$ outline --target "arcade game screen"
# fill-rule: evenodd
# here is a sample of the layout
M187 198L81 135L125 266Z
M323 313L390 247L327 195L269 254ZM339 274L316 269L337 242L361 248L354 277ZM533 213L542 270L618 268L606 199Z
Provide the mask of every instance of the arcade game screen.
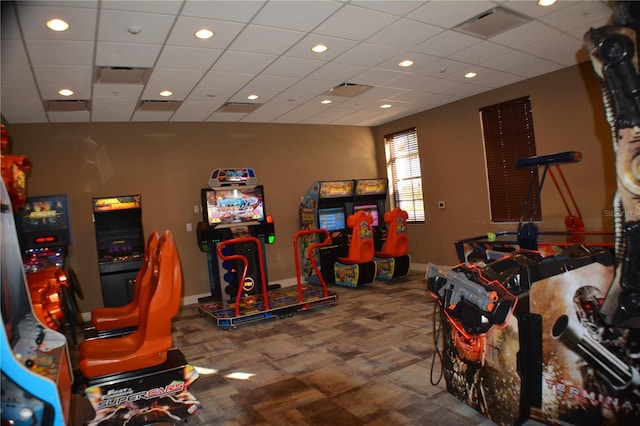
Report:
M357 206L354 206L354 212L358 212L356 211L362 210L368 213L372 216L373 220L372 226L379 226L379 219L378 210L376 205L361 205Z
M56 195L54 196L29 197L23 209L20 213L20 219L21 231L24 233L37 233L55 230L62 230L68 228L68 205L66 195Z
M265 220L263 187L259 185L254 187L241 187L217 189L202 189L203 206L206 206L206 214L205 221L211 226L230 224L240 224L250 222L261 222Z
M325 229L330 232L346 229L345 214L344 209L340 208L327 208L325 209L319 209L318 212L319 228Z

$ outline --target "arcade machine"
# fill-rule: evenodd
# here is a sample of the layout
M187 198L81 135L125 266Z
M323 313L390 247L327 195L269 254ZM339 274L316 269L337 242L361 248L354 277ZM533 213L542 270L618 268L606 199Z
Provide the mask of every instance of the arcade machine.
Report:
M252 169L217 169L212 172L208 188L201 189L204 222L198 224L197 233L198 243L201 250L207 252L212 296L201 301L198 309L201 314L215 320L217 325L225 329L245 323L288 315L317 306L336 304L337 294L327 291L326 286L320 291L298 285L296 289L279 291L280 284L268 285L264 243L272 244L275 239L273 219L265 213L263 186L257 184L257 179ZM228 301L221 300L223 291L230 297Z
M255 245L249 241L245 244L225 245L224 254L229 255L243 255L249 260L248 273L245 282L238 282L236 272L242 269L241 261L222 261L217 255L217 246L224 241L246 237L256 237L260 242L261 250L264 251L264 244L272 244L275 240L275 235L273 218L265 213L263 185L257 185L257 177L252 169L215 169L209 180L209 187L201 190L203 221L198 224L197 235L199 248L207 254L211 293L210 297L199 300L202 304L212 301L222 302L223 298L223 290L230 299L234 298L240 286L248 294L260 294L261 274L266 274L266 260L259 261Z
M640 81L634 56L637 52L638 9L630 2L617 2L613 25L589 30L584 37L594 68L600 80L606 116L612 129L618 187L614 201L615 219L615 257L609 249L601 250L582 244L567 247L559 253L544 256L538 251L519 249L499 258L447 268L428 267L427 286L442 307L444 332L443 369L449 391L498 424L519 423L529 418L549 424L600 425L634 425L640 423L640 310L638 265L640 244L636 217L639 195L637 153L637 128L640 124ZM499 315L501 303L514 300L510 316Z
M353 200L355 193L355 180L342 180L340 181L319 181L314 183L302 198L299 208L300 230L325 229L330 235L332 244L322 247L318 252L314 254L316 263L318 263L323 278L326 283L334 283L334 264L338 257L345 257L348 253L348 244L349 240L346 222L347 217L353 214ZM300 251L303 259L301 274L309 283L318 284L320 279L316 274L312 266L312 260L305 257L308 252L307 248L318 241L319 235L311 234L301 237Z
M22 262L22 257L10 200L3 180L1 198L1 261L0 265L2 297L1 308L3 326L0 328L1 390L1 424L29 425L50 425L63 426L69 423L69 413L71 397L72 369L66 337L40 322L32 309Z
M145 245L145 238L143 233L142 222L141 195L128 195L124 196L93 198L93 214L98 254L98 263L104 307L114 307L126 305L132 300L134 292L135 278L142 265Z
M373 219L372 226L375 252L374 259L377 269L376 278L388 282L408 274L410 266L410 257L407 253L408 245L406 221L408 216L406 212L402 213L397 210L386 212L388 181L385 177L380 179L372 179L356 180L354 203L354 212L362 210L370 214ZM392 241L387 241L390 233Z
M39 320L50 328L60 331L67 325L67 334L76 344L75 325L80 325L79 311L75 297L85 298L80 285L68 261L68 246L71 242L68 204L66 195L28 197L24 206L16 216L23 257L23 261L33 308Z

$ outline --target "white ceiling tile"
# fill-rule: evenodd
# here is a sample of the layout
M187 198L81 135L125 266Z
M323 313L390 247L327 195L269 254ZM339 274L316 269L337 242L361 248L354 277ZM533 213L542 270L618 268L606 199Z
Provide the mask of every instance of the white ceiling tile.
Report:
M252 22L256 24L280 28L304 31L308 31L314 28L324 20L330 16L341 6L339 3L326 1L270 1L261 9Z
M545 24L535 21L531 21L512 29L499 34L489 39L492 42L517 49L530 44L559 35L560 32Z
M2 39L2 48L0 51L1 58L0 63L5 67L10 65L13 66L29 66L29 61L22 40L6 40Z
M283 53L305 36L305 32L278 29L264 26L248 25L240 34L229 47L229 49L239 51L278 55Z
M376 68L382 68L396 71L407 72L411 72L441 59L441 58L412 51L406 51L401 55L397 56L377 65ZM400 67L399 63L405 60L410 60L415 63L410 67Z
M93 100L91 108L93 116L107 115L113 117L117 115L128 121L137 106L138 101L137 99L111 98L98 98Z
M168 89L179 86L189 87L193 87L201 80L205 73L205 71L198 69L165 68L164 68L155 68L152 73L146 86L161 86Z
M268 75L272 75L296 77L304 77L322 66L325 62L317 60L298 58L293 57L281 56L264 70L263 74Z
M465 69L468 68L469 64L461 62L448 59L441 59L425 66L417 69L416 72L418 74L436 78L440 78L449 76L456 73L460 72Z
M199 83L196 88L206 88L229 89L235 90L240 88L256 76L256 74L252 74L237 72L231 72L209 71L202 79Z
M232 51L229 50L222 54L211 70L225 72L259 73L263 70L278 57L274 55Z
M27 48L31 62L34 66L45 65L86 65L90 66L93 64L94 50L94 43L91 41L77 41L67 40L63 41L43 40L26 40Z
M364 1L360 0L352 0L350 3L357 6L375 10L400 17L405 15L414 10L423 4L423 1L417 1L413 0L409 1L397 0L378 0L374 1L368 0Z
M434 36L443 31L442 28L428 24L408 19L399 19L368 38L365 42L386 46L405 49L410 48Z
M448 58L471 64L474 63L484 62L492 58L503 55L510 50L508 47L493 43L489 41L484 40L472 46L452 54Z
M74 7L34 6L29 6L27 2L17 2L17 11L18 17L21 23L21 28L25 39L77 40L91 41L95 39L95 30L97 23L97 4L95 3L93 8ZM53 18L58 18L63 19L68 22L70 26L68 30L63 32L56 32L48 29L45 25L46 21Z
M497 5L493 2L481 0L473 1L446 1L438 0L436 1L431 1L418 8L407 15L407 17L444 28L450 28L493 8Z
M265 91L280 92L297 83L300 79L295 77L260 75L259 75L246 85L243 89L250 91Z
M10 104L14 105L20 102L35 102L42 103L40 96L34 83L29 85L1 85L1 100L0 105L4 107ZM3 111L3 113L7 110Z
M162 47L161 45L151 45L124 43L98 42L96 50L96 57L95 61L97 66L112 66L131 67L152 68Z
M80 85L78 84L70 84L64 85L57 84L53 85L39 85L40 94L43 99L52 100L86 100L91 99L91 84ZM62 89L71 89L75 94L66 97L59 94L57 92Z
M192 90L192 86L182 86L172 85L171 87L163 85L150 85L148 84L145 88L140 98L147 100L168 101L175 101L184 100L190 92ZM173 96L165 97L161 96L159 93L165 90L170 90L173 92Z
M360 43L335 59L335 62L360 66L370 67L381 63L395 56L397 52L397 49L365 43Z
M2 25L0 25L0 37L3 41L3 49L4 47L4 42L12 40L22 40L22 38L16 15L15 4L12 2L1 2L1 9Z
M564 8L559 9L540 18L541 21L564 31L569 31L576 28L587 28L592 24L596 22L601 23L605 22L614 15L610 4L600 1L583 1L571 4Z
M385 83L397 78L403 75L403 73L399 71L395 71L386 69L376 68L370 68L354 77L354 80L358 81L361 84L376 86L385 86Z
M399 88L408 90L416 88L421 88L437 79L437 78L432 77L413 74L403 74L385 83L385 86L390 87Z
M145 12L157 14L168 14L173 15L178 12L183 3L183 0L169 0L151 1L111 0L101 2L103 10L117 10L135 12Z
M412 50L429 55L441 57L446 57L461 50L472 46L480 42L480 39L453 31L446 31L440 33L433 37L413 47Z
M3 105L3 116L9 123L22 123L26 124L31 123L40 123L49 121L45 113L41 102L30 102L28 103L23 103L12 105ZM11 106L11 110L7 112L7 107ZM21 111L24 107L25 111Z
M48 112L47 114L50 122L55 123L81 123L90 121L90 111L73 111L71 112Z
M133 43L140 44L163 44L175 19L175 16L167 15L110 10L103 10L100 16L100 20L98 30L98 37L100 41L107 42ZM138 27L141 31L136 34L130 33L128 30L133 27Z
M2 79L2 84L4 88L5 85L18 86L22 86L31 85L36 89L34 77L32 73L33 70L30 67L22 65L10 66L5 65L3 61L0 75Z
M35 74L37 85L42 86L50 85L53 86L58 85L62 86L71 85L76 85L80 86L85 85L91 85L92 81L92 74L93 68L90 66L37 66L33 68Z
M221 49L199 48L179 46L165 46L157 60L156 67L161 68L185 68L197 70L208 70L222 53Z
M367 68L352 65L335 63L332 62L325 65L309 75L309 78L320 80L339 81L346 81L359 74Z
M191 102L218 102L223 103L231 97L237 93L238 89L203 88L195 87L186 99L186 101Z
M193 47L224 49L235 39L245 26L245 24L234 22L230 22L192 17L187 17L181 16L177 20L171 32L167 41L168 45L186 46ZM213 38L206 40L197 39L194 35L196 31L204 28L209 29L215 33Z
M246 23L252 19L267 1L253 1L245 0L241 1L233 0L229 0L225 1L221 0L212 1L192 0L187 0L184 5L182 13L185 16L205 18Z
M482 64L484 66L526 77L532 77L550 72L555 71L562 67L558 64L517 51L513 51Z
M171 118L171 121L192 121L201 122L203 121L216 110L222 106L223 102L209 102L185 101L174 114Z
M527 45L526 49L528 53L535 55L560 64L564 66L570 66L575 63L575 57L578 52L584 49L584 45L582 41L578 40L573 37L563 34L559 34L551 38L539 41L530 45Z
M357 44L355 41L317 34L310 34L301 40L294 46L290 50L286 52L286 56L326 61L330 61ZM323 44L328 46L329 50L320 54L312 52L311 48L318 44Z
M353 40L362 41L369 37L381 29L390 24L397 18L394 16L347 4L320 25L314 29L315 33ZM358 25L354 25L357 21Z
M246 113L232 113L218 112L212 114L207 118L206 122L237 122L247 115Z
M93 86L93 93L94 99L104 98L117 100L120 99L133 99L137 100L140 96L144 87L143 85L129 84L111 84L95 83Z

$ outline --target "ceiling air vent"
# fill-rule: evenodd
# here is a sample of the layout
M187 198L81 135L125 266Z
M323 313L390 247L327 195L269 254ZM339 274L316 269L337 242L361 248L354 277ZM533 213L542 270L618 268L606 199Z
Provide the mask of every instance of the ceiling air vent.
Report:
M466 34L481 38L490 38L496 35L516 27L531 20L530 18L518 14L514 12L501 7L496 7L480 14L460 24L452 29Z
M163 112L172 112L177 110L181 106L183 101L174 101L152 100L144 100L139 103L137 110L140 111Z
M350 83L346 83L346 82L334 87L327 91L322 94L324 95L331 96L354 97L372 88L372 86Z
M215 112L238 113L250 113L254 111L264 104L257 103L253 103L231 102L227 102Z
M90 100L45 100L46 110L49 112L73 112L90 111Z
M115 84L145 84L147 81L151 73L151 68L118 67L98 67L96 71L96 83Z

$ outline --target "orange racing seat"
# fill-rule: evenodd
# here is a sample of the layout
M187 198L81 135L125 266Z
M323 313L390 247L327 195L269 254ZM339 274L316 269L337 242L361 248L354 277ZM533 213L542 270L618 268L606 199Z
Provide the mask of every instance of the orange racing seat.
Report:
M86 378L92 378L137 370L157 366L165 362L167 358L167 351L172 347L171 324L179 309L182 286L182 271L178 254L172 235L169 231L165 231L158 241L157 255L151 265L151 276L149 285L141 289L139 304L139 317L137 329L133 333L119 337L86 340L81 342L79 350L79 369Z
M151 266L153 262L160 237L158 231L154 229L148 237L145 248L143 263L135 278L134 291L133 297L131 302L123 306L115 307L103 307L91 309L91 321L96 330L100 332L137 326L138 322L139 304L140 295L144 287L148 286L151 280Z
M347 226L352 228L351 240L347 257L339 257L338 261L344 264L359 264L371 262L374 256L374 243L372 229L373 218L370 213L360 210L347 218Z
M408 250L408 242L407 227L408 213L397 207L392 210L385 213L384 220L387 224L388 229L386 239L380 251L375 253L376 257L386 258L403 256L407 254Z

